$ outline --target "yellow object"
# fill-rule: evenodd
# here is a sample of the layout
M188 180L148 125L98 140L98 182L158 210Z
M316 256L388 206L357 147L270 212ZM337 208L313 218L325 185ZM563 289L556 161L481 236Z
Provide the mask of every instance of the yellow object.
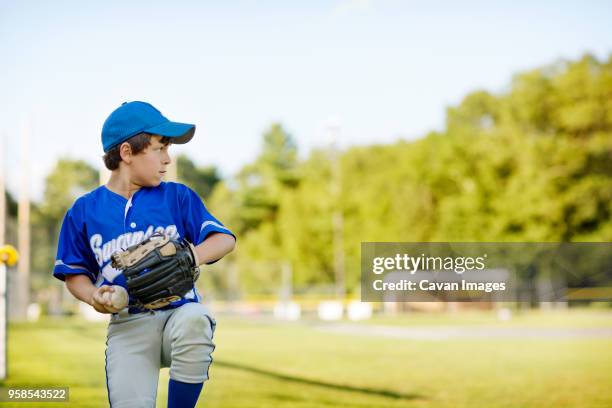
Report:
M16 264L19 259L19 255L17 251L13 246L9 245L5 245L0 247L0 262L4 263L10 267Z

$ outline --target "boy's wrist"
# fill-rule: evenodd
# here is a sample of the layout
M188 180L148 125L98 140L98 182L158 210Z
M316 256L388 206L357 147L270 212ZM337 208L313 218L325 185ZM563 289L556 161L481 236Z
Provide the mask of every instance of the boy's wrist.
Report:
M94 287L93 290L90 290L85 300L85 302L91 306L94 306L94 294L96 290Z

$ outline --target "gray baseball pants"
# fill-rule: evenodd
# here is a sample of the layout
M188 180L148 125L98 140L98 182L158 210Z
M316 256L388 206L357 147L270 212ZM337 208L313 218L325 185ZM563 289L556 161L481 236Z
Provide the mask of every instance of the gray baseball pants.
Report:
M132 408L155 407L160 367L170 367L170 379L188 383L199 383L207 381L209 367L212 361L211 355L215 347L213 340L216 322L207 307L200 303L185 303L178 308L130 315L125 311L112 315L108 327L106 357L106 373L109 402L112 408Z

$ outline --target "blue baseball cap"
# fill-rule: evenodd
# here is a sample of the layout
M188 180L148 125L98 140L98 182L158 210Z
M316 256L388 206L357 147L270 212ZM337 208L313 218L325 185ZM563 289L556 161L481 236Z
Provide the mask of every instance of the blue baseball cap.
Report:
M104 123L102 131L102 141L104 152L108 152L111 148L119 144L140 133L145 133L163 136L173 138L172 143L177 144L183 144L188 142L193 138L195 130L195 125L175 122L171 122L149 103L138 101L124 102L121 106L111 113Z

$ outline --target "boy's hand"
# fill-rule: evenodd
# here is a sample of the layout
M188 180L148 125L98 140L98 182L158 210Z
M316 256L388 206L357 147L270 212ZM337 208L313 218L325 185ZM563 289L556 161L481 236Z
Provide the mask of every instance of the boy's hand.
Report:
M108 285L103 285L95 290L92 294L90 303L95 310L101 313L107 313L105 314L115 313L119 312L121 309L114 308L112 305L110 294L116 290L113 287Z

